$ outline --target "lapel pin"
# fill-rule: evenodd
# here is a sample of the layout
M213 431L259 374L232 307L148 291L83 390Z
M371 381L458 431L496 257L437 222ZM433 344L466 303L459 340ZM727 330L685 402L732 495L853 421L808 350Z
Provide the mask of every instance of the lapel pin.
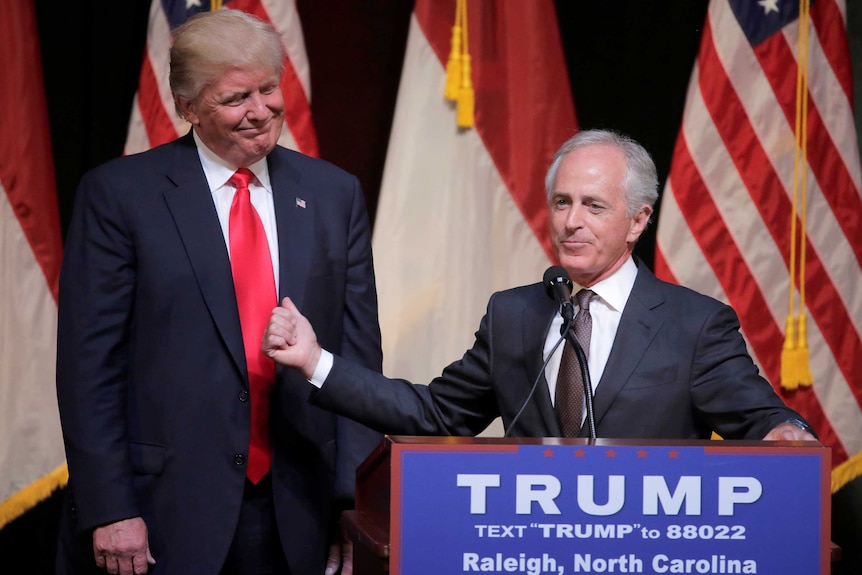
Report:
M297 207L305 209L306 207L306 202L304 199L297 197L295 201L296 201L296 205Z

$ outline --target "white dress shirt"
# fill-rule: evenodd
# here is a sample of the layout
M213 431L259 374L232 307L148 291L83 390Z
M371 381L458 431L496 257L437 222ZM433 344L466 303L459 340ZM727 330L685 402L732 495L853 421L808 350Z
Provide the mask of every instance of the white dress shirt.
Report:
M597 388L607 363L619 325L621 316L632 290L637 273L637 267L631 256L613 275L588 288L596 294L590 302L589 310L592 321L592 327L589 351L587 358L589 373L593 391ZM555 389L563 351L563 345L558 345L545 369L545 375L548 385L552 402L555 402ZM559 340L563 319L556 311L547 335L543 352L543 361L547 360L549 355ZM584 288L575 284L573 288L573 295ZM577 299L573 298L573 302L577 305Z
M229 258L230 257L229 224L230 209L236 190L228 181L238 168L243 166L230 166L209 149L200 139L197 134L193 133L202 167L209 186L222 230ZM260 218L267 237L274 272L273 279L276 294L278 294L279 263L277 229L272 191L266 158L246 167L255 175L255 179L249 185L251 201Z

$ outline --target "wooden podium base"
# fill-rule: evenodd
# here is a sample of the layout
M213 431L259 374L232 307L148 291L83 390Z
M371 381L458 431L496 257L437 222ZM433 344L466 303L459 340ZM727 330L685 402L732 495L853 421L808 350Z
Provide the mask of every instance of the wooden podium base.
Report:
M376 524L366 521L362 521L361 516L357 511L350 510L342 513L342 525L353 544L353 575L380 575L389 573L389 533Z

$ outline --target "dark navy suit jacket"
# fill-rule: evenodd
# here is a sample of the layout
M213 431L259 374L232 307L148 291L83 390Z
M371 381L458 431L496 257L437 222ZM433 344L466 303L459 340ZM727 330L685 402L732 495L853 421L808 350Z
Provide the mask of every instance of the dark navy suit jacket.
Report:
M604 373L595 390L595 415L598 438L627 438L708 439L714 430L725 438L761 439L772 427L799 415L786 407L749 357L735 312L726 305L688 289L659 280L638 260L639 269L633 290L626 305ZM561 430L542 371L542 349L557 305L547 296L541 283L495 293L491 298L471 349L427 386L387 379L338 356L322 388L312 397L315 404L356 419L386 433L412 435L476 435L499 415L512 436L560 437ZM526 401L526 408L513 427L512 421ZM538 380L537 390L529 400L531 386ZM588 436L586 425L579 435Z
M58 562L62 572L78 553L86 564L93 565L91 534L93 527L140 515L146 522L157 573L218 573L234 534L243 493L250 424L246 363L227 247L191 134L142 154L116 159L86 174L79 187L60 279L57 381L59 405L70 474L71 501L65 518ZM380 371L382 362L368 218L358 180L328 163L278 147L267 157L276 215L280 264L279 297L289 296L314 325L321 343L371 370ZM351 502L355 467L382 438L379 434L308 404L307 382L293 370L278 370L270 417L274 451L272 478L279 533L292 573L323 573L328 541L340 509Z

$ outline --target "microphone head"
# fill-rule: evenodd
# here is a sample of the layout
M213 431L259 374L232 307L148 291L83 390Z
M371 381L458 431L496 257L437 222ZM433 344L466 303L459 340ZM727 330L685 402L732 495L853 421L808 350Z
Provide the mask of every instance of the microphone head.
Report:
M562 266L550 266L545 272L543 276L543 283L546 289L546 292L549 297L556 300L557 298L554 290L559 286L565 286L570 294L573 287L573 284L567 271Z

